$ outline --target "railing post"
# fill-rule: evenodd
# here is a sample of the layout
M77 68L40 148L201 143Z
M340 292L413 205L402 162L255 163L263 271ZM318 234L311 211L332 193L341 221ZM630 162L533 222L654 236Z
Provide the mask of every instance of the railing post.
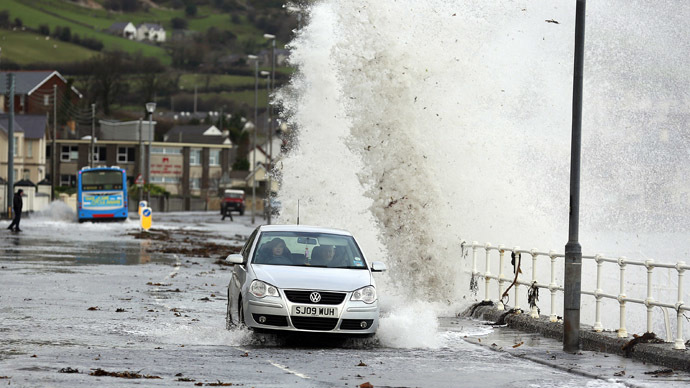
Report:
M504 261L505 249L504 245L499 245L499 264L498 287L498 295L499 301L496 309L500 311L506 309L502 301L503 290L504 276L503 269L504 265Z
M477 248L478 242L473 240L472 245L472 275L474 278L477 274Z
M489 276L491 275L490 270L490 251L489 249L491 245L487 242L485 245L485 270L486 268L485 277L485 296L484 301L486 302L490 301L489 292L490 281L490 277Z
M520 253L518 253L519 247L515 245L512 252L516 256L515 261L515 267L514 279L516 280L514 286L514 308L517 314L520 314L521 312L519 305L519 283L516 281L519 281L519 272L520 268L518 266L519 261L517 257Z
M676 264L676 268L678 272L678 301L676 305L677 315L677 333L676 338L674 344L674 349L680 350L685 349L685 344L683 338L683 319L684 317L680 308L683 304L683 275L685 270L680 267L685 266L685 262L681 261Z
M625 292L625 276L626 258L621 256L618 260L618 264L620 268L620 289L619 294L617 300L619 301L620 309L620 325L617 336L620 338L627 338L628 335L625 323L625 302L624 298L626 297Z
M532 284L535 284L537 281L537 251L534 247L530 252L532 259ZM539 316L538 310L536 304L531 309L530 317L534 318L538 318Z
M556 255L555 251L551 250L549 254L551 261L551 280L549 285L549 289L551 294L551 303L550 322L557 322L556 307L556 289L557 285L555 281L555 265Z
M647 333L653 333L653 305L650 304L654 301L652 293L652 275L654 267L654 260L645 260L645 266L647 269L647 297L645 300L645 305L647 308Z
M595 257L595 261L597 264L596 285L595 296L596 301L595 308L595 323L593 329L597 332L603 332L603 326L601 322L601 301L602 297L601 294L603 291L601 288L602 266L603 266L602 256L598 254Z

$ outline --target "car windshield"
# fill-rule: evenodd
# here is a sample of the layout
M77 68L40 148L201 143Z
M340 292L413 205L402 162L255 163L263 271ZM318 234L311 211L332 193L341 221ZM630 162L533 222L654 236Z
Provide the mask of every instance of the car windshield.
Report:
M325 233L281 231L283 232L263 232L260 236L252 261L253 264L321 267L355 269L367 269L366 265L362 254L352 236Z
M241 193L225 193L224 196L226 198L241 199L243 196L243 194Z

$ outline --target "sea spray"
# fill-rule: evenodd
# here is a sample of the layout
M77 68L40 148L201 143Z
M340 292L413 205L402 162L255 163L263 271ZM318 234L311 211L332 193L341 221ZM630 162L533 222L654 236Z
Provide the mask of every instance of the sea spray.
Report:
M286 115L298 134L295 148L277 164L283 179L280 195L285 207L282 221L295 223L297 200L301 201L301 222L350 229L361 242L369 260L382 258L391 270L378 282L405 295L438 301L458 300L467 295L468 281L463 276L461 243L464 239L561 251L567 239L568 195L574 27L574 3L534 1L347 1L323 0L308 8L309 22L290 45L297 72L281 96ZM592 3L588 8L584 87L581 241L584 251L676 262L689 251L677 238L688 226L690 189L684 183L690 171L687 161L689 93L687 21L690 5L683 1L621 1Z

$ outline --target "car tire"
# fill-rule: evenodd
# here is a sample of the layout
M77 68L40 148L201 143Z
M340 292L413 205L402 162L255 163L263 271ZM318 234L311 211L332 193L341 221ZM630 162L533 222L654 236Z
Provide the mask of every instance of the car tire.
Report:
M243 216L244 214L244 209L241 209L240 211L240 215Z
M238 305L238 313L239 323L239 327L245 328L247 327L245 321L243 306L243 304L241 300L239 300Z
M231 301L230 292L228 291L227 307L226 316L226 329L229 330L233 329L236 326L232 319L231 310Z

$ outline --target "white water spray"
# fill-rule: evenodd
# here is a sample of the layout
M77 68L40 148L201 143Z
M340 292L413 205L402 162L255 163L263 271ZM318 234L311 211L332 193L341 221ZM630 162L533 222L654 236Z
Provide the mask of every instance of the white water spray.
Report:
M283 182L280 195L284 208L282 222L296 222L291 210L301 198L301 222L347 228L359 238L370 259L384 259L392 270L386 275L405 295L439 301L454 299L467 292L467 281L461 277L460 243L462 239L562 250L567 238L568 193L575 2L408 0L347 1L323 0L309 8L309 21L291 45L292 61L299 71L280 96L287 116L299 133L295 147L278 166ZM685 231L689 216L690 187L683 183L690 172L687 155L690 138L685 135L690 107L688 20L690 5L683 1L619 1L590 3L588 10L584 89L581 242L586 253L599 252L674 261L689 252L686 244L673 240L677 235L648 233Z

